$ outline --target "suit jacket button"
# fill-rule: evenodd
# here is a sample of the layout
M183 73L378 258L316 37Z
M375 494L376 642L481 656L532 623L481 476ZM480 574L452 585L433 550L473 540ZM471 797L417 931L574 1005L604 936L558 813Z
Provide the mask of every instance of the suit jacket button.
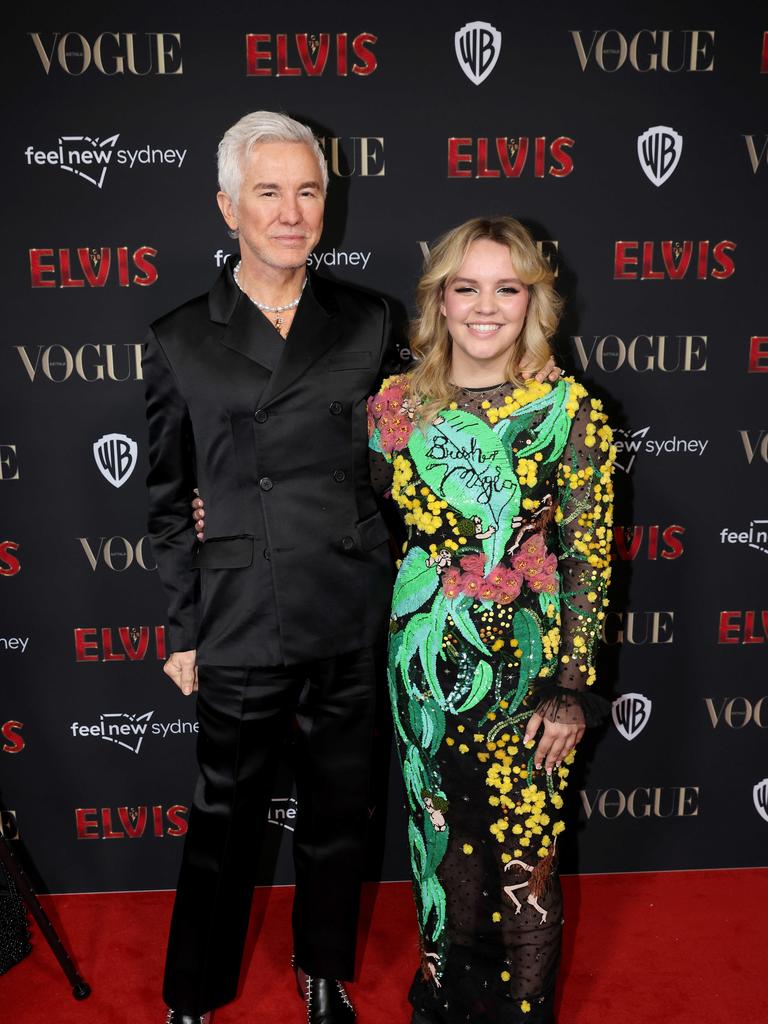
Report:
M333 471L332 476L334 480L339 483L344 482L346 478L346 474L344 470L338 469Z
M273 486L273 483L270 478L264 477L259 480L259 485L262 490L267 491L271 490Z
M343 404L337 401L333 401L329 406L329 410L332 415L340 415L343 410Z
M354 539L349 536L344 536L341 541L343 549L348 551L354 548L355 544Z
M265 560L271 560L271 554L268 548L263 549L263 556Z
M268 417L268 412L264 410L260 409L255 412L254 417L257 423L261 424L267 421Z

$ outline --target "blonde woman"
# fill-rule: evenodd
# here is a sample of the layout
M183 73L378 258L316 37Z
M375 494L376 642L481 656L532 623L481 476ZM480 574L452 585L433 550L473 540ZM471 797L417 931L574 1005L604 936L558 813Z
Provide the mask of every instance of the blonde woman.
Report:
M562 919L556 855L568 769L585 727L600 718L604 702L593 693L593 654L604 612L612 516L612 437L600 404L571 378L551 384L523 378L521 365L535 372L546 365L561 309L551 271L525 228L510 217L471 220L446 234L432 250L417 290L418 315L410 337L416 368L387 380L368 404L373 478L390 489L408 532L393 593L388 660L389 690L409 809L409 841L421 945L421 964L410 993L416 1024L551 1022Z

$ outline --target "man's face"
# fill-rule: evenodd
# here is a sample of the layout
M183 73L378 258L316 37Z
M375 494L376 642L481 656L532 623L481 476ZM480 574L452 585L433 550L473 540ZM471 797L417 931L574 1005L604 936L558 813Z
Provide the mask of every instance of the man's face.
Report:
M223 191L218 193L217 198L222 214L230 229L238 229L241 253L246 264L253 265L255 261L277 269L290 269L304 266L308 255L319 241L323 226L324 198L321 172L313 151L305 143L285 142L265 142L255 145L246 161L239 196L235 204Z

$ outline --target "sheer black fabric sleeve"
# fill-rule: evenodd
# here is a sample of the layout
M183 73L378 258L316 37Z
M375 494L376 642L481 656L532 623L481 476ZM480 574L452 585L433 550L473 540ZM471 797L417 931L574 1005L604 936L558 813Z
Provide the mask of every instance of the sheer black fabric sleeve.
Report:
M549 720L569 724L596 725L608 711L610 703L592 690L596 675L594 663L607 603L606 593L610 578L610 554L613 518L613 495L612 476L615 451L612 445L612 433L599 400L590 398L580 384L573 384L569 403L574 414L571 430L560 463L558 475L558 505L555 516L558 541L558 560L561 579L561 614L558 670L556 676L539 690L539 713Z

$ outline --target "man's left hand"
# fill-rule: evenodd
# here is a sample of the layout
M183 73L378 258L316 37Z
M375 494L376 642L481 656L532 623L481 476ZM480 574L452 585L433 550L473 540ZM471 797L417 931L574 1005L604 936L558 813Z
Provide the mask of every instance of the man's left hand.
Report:
M547 362L539 371L534 374L525 368L525 363L521 368L521 374L524 379L529 379L532 377L541 384L548 380L551 383L555 383L564 375L565 371L558 367L555 362L554 358L550 356Z

